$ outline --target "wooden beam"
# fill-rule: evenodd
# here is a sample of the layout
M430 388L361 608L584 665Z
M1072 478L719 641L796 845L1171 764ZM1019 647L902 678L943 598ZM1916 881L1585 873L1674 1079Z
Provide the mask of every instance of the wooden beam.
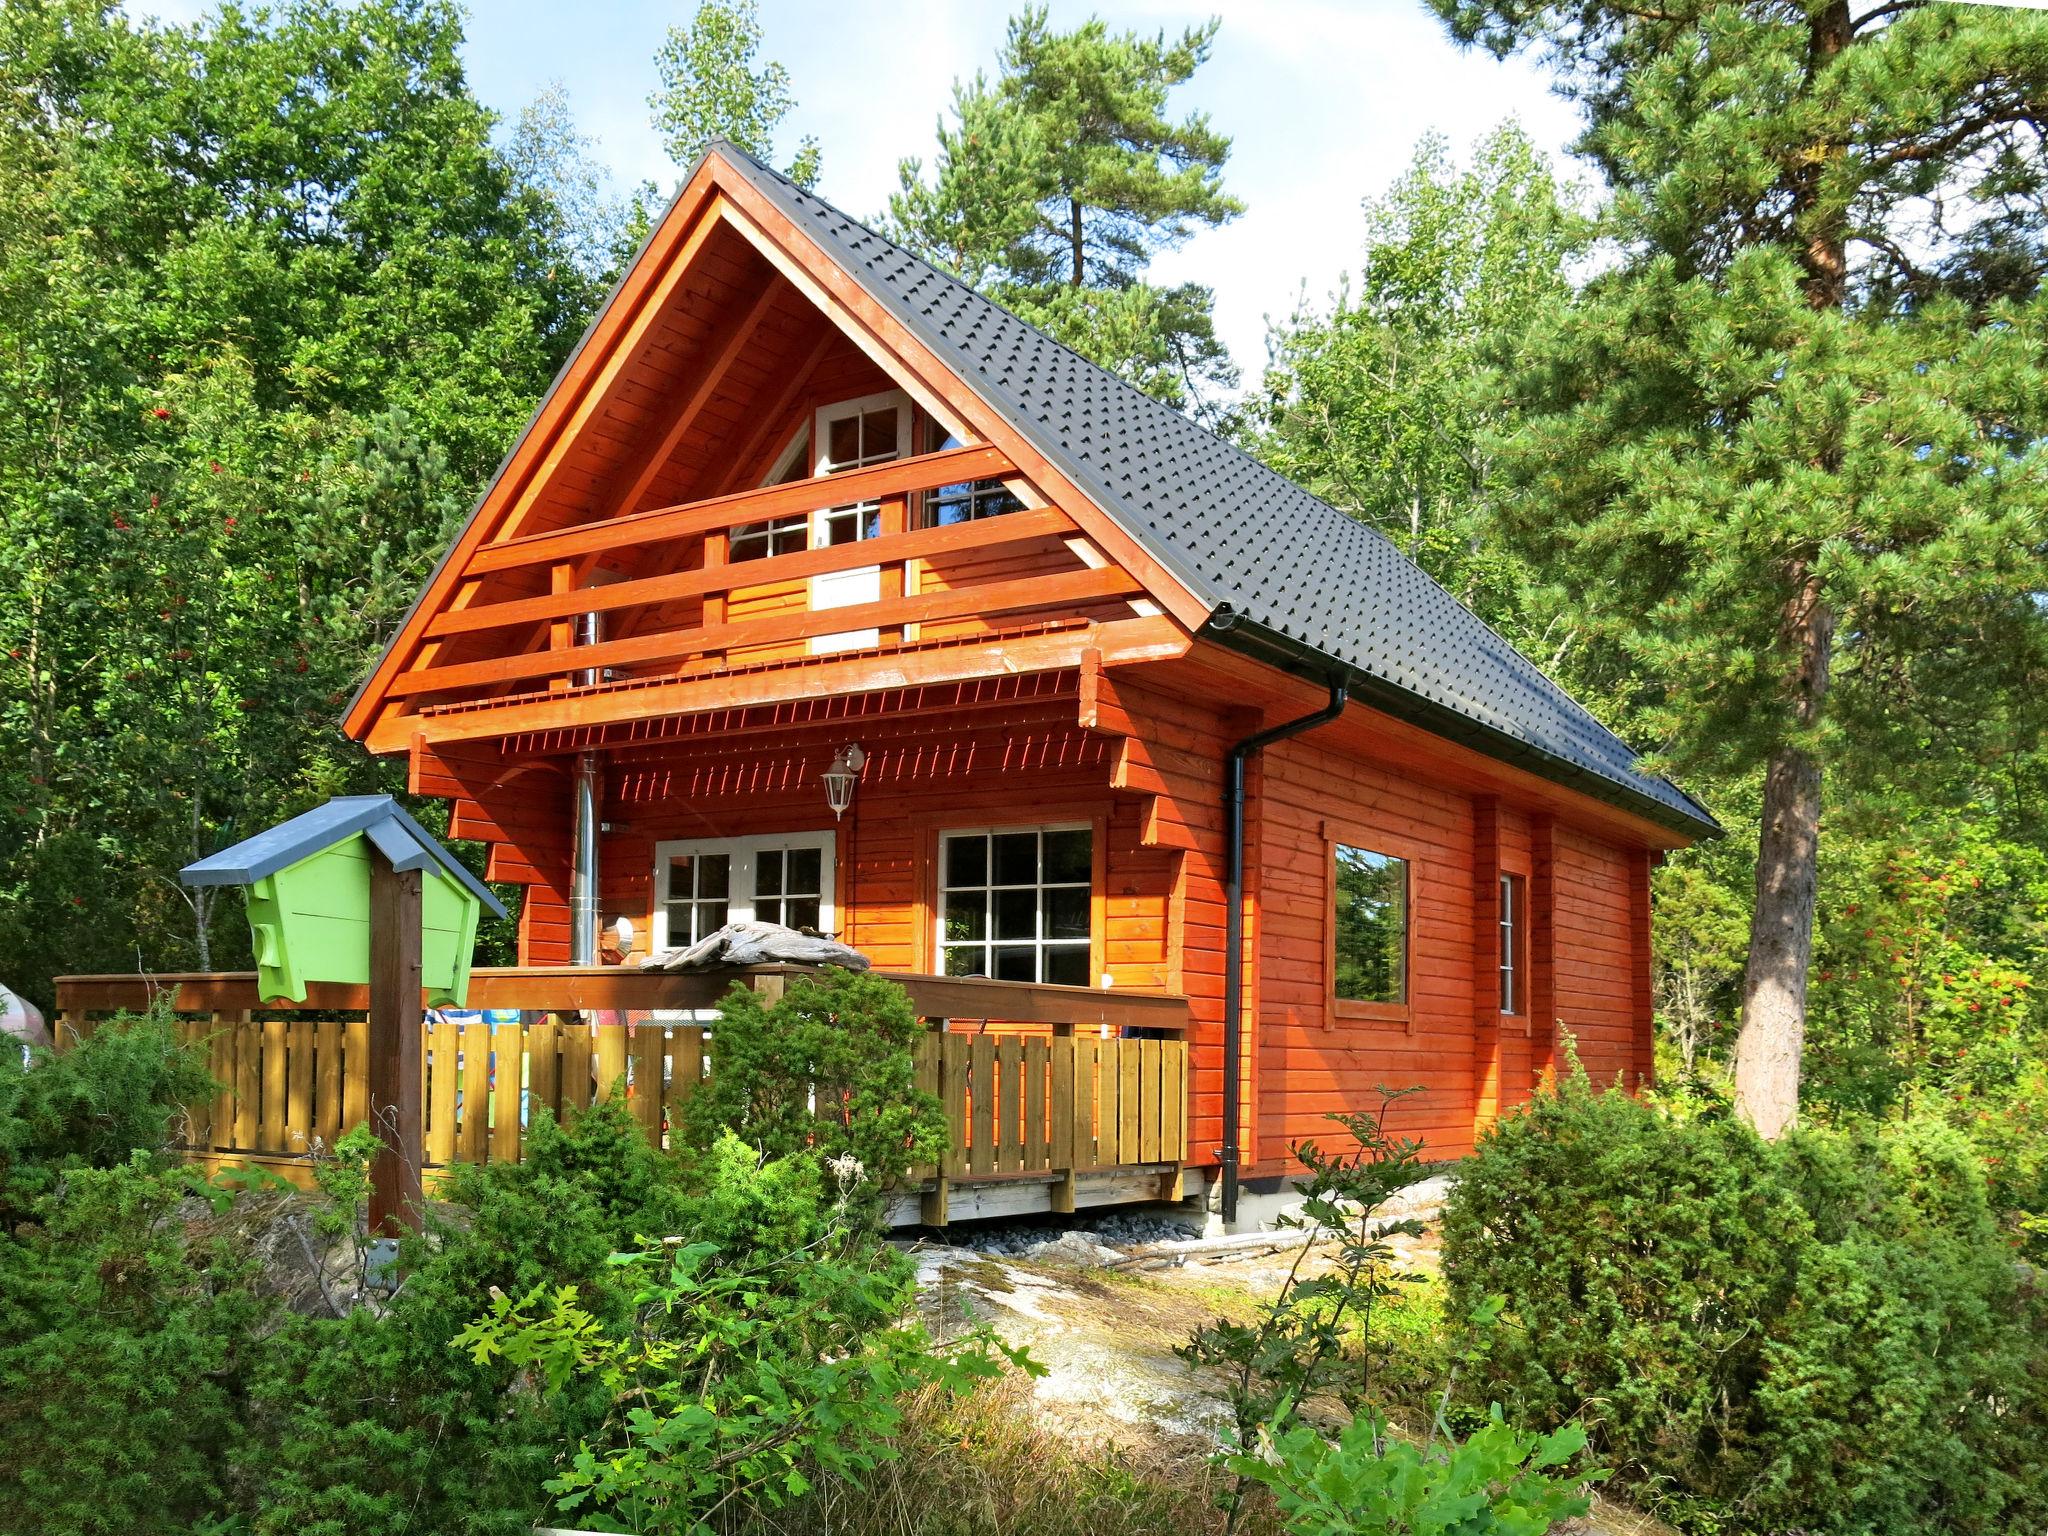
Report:
M971 446L879 464L827 477L817 477L743 491L705 501L645 511L488 544L474 554L463 573L470 576L680 538L749 523L960 482L1004 477L1016 471L1002 451L986 446Z
M704 350L711 360L668 426L644 454L638 468L627 481L625 489L610 499L613 517L631 513L724 382L729 370L750 344L785 286L778 274L771 273L751 306L728 324L722 337L708 342Z
M612 583L605 586L504 601L438 616L427 626L429 635L466 633L646 605L870 565L883 565L969 548L994 548L1055 535L1074 526L1065 512L1050 508L1041 511L1012 513L1005 517L909 531L854 543L801 551L736 565L722 565Z
M640 635L559 652L543 650L401 674L389 687L393 698L440 693L550 675L568 669L583 671L613 666L661 664L708 652L796 641L887 626L1006 614L1122 596L1142 589L1136 578L1113 566L935 592L908 597L697 628Z
M1172 660L1187 653L1193 641L1171 618L1156 615L1037 635L998 637L975 643L816 660L622 689L581 693L558 700L530 698L440 714L380 719L365 741L370 751L381 754L406 751L417 741L429 744L486 741L512 735L654 719L779 702L875 692L1077 666L1082 649L1095 646L1110 666Z
M422 880L420 870L397 871L379 851L371 850L370 955L367 1083L368 1123L383 1145L372 1165L368 1229L374 1235L398 1235L402 1230L420 1231L423 1218L421 1115L422 1098L421 999L422 959Z

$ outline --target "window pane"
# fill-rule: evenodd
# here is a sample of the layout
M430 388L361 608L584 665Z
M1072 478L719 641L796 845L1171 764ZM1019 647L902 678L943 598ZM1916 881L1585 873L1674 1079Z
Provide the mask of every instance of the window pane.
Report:
M755 887L757 896L779 896L783 891L783 853L778 850L767 850L760 854L757 861Z
M987 967L984 948L977 945L948 946L945 951L944 974L959 977L987 975Z
M708 854L699 859L697 895L701 898L725 898L729 893L730 856L725 854Z
M712 902L701 902L697 904L697 933L699 937L706 935L724 926L728 920L728 904L723 900Z
M1388 1003L1404 1002L1407 913L1407 864L1403 859L1340 844L1335 847L1335 993L1341 999Z
M993 840L994 877L991 883L999 885L1030 885L1037 881L1038 834L1033 832L994 835Z
M667 925L667 943L671 946L684 946L694 941L695 936L692 927L694 904L688 901L670 902L666 907Z
M754 909L754 919L759 922L773 924L786 924L784 913L784 905L780 898L770 897L757 900Z
M946 884L954 888L987 885L987 838L982 834L961 835L946 838Z
M980 891L967 894L954 894L948 896L945 911L945 937L949 942L978 941L987 938L985 896Z
M822 853L818 848L800 848L787 851L785 855L786 878L785 889L793 893L822 895Z
M898 450L899 414L893 406L881 410L866 412L862 418L862 458L869 461L896 457Z
M1038 938L1038 891L1026 888L1013 890L999 890L994 894L995 926L994 937L999 940L1032 940Z
M1062 985L1089 986L1089 949L1085 946L1048 946L1044 952L1044 981Z
M1053 889L1045 893L1047 919L1045 937L1052 939L1084 939L1089 937L1090 911L1090 892L1087 888Z
M1046 832L1044 842L1046 883L1089 883L1092 879L1092 832L1088 829Z
M820 928L821 902L817 898L789 898L784 904L785 914L782 920L789 927L816 931Z
M859 457L860 445L860 429L858 417L847 416L830 421L828 429L829 462L835 467L851 463Z
M1036 962L1037 952L1034 946L997 946L994 951L994 974L997 980L1034 981L1038 979Z

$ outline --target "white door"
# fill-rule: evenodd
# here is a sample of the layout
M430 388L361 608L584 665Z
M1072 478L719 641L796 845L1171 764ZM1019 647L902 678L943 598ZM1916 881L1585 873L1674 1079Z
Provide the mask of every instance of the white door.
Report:
M911 407L907 394L891 391L819 408L811 436L815 475L826 476L907 456L910 447ZM823 548L861 541L876 536L880 504L867 500L820 510L812 519L812 548ZM863 566L811 578L809 603L814 611L874 602L881 597L880 566ZM878 643L878 630L872 628L812 638L809 649L816 654L868 647Z
M751 837L660 842L656 846L655 891L652 946L655 950L692 945L731 921L761 921L828 934L837 931L834 905L835 835L831 830Z

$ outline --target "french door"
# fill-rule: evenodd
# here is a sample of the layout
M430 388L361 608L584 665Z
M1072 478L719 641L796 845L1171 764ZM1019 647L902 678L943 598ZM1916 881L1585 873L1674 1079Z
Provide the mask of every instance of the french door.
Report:
M821 407L816 413L811 438L814 475L826 476L893 460L909 454L911 437L911 402L902 391L890 391ZM879 503L868 501L822 509L812 519L812 548L825 548L874 538L879 530ZM881 597L880 566L863 566L810 578L810 607L817 610L875 602ZM815 655L876 645L878 631L872 628L812 638L810 649Z
M651 944L654 950L692 945L731 921L761 921L828 934L837 930L834 894L836 840L832 830L731 838L669 841L657 843Z

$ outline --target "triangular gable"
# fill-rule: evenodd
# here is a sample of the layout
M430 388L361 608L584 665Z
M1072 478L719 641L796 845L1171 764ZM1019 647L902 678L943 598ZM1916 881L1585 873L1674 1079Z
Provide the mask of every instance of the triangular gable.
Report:
M1180 617L1180 643L1162 651L1157 627L1143 638L1142 654L1170 654L1208 614L1131 536L1081 494L957 376L866 300L825 254L770 207L728 153L714 148L696 169L579 345L348 710L344 729L383 751L403 745L396 720L428 674L474 687L480 674L514 692L563 669L549 649L568 645L566 609L639 607L590 659L663 653L657 640L634 641L631 627L645 623L643 573L630 568L631 542L717 521L719 496L756 494L760 456L780 447L775 423L794 406L769 386L827 371L855 395L867 388L899 388L968 447L953 451L952 479L1001 476L1042 511L1005 524L990 537L1011 544L1064 530L1077 554L1051 575L1045 598L1100 616L1166 611ZM934 592L906 602L912 630L966 624L976 611L968 594ZM716 421L721 389L747 373L760 419L743 427ZM922 555L967 542L964 532L905 529L889 552ZM833 479L837 496L905 479L882 469ZM775 633L791 643L810 641L832 621L781 618ZM661 568L681 602L711 583ZM789 487L791 505L817 501L816 485ZM692 432L717 446L691 464ZM640 581L594 587L594 602L565 595L628 576ZM831 563L825 551L784 565ZM524 634L508 627L512 616L532 620Z

